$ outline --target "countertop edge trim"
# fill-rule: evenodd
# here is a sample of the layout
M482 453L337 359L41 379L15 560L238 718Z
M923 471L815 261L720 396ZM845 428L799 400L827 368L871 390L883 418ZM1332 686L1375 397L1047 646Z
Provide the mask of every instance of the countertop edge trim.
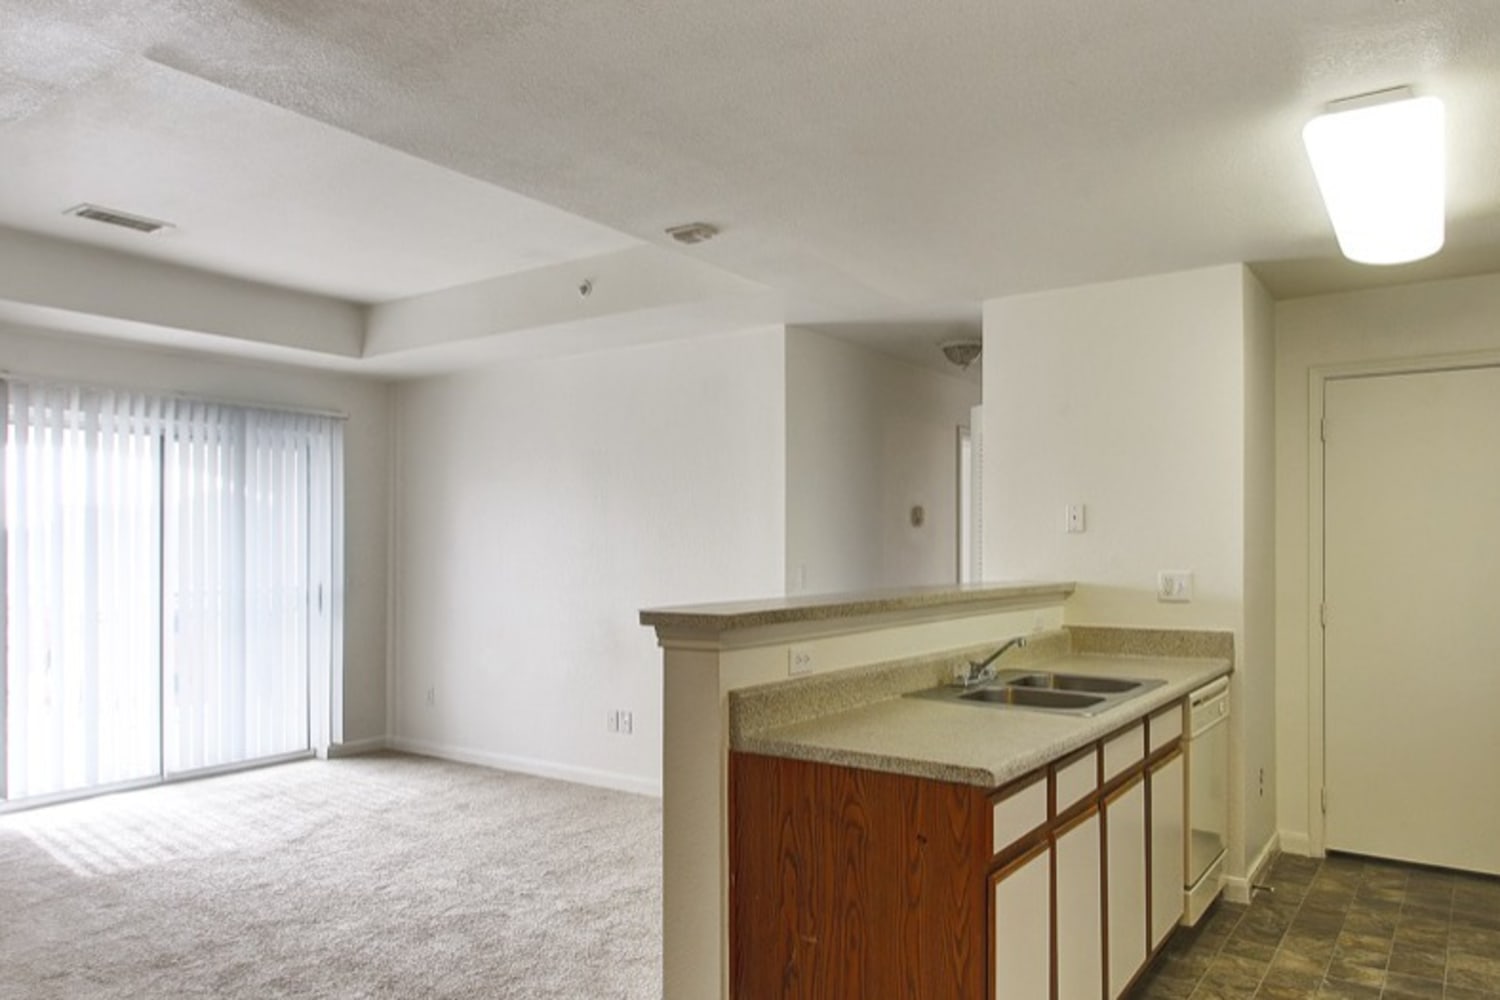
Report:
M729 632L800 623L822 623L843 619L865 619L917 610L949 609L970 614L1065 601L1077 588L1074 582L1031 582L980 588L897 591L889 594L831 595L825 600L791 598L785 606L769 601L757 606L733 602L721 606L711 605L642 609L638 615L641 625L655 628L660 636L707 638Z

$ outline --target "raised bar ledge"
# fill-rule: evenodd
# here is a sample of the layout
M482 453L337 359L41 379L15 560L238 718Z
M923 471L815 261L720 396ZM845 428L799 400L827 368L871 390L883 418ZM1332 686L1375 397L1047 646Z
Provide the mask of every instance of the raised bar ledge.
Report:
M1075 591L1075 583L1026 581L1000 584L949 585L869 591L850 594L814 595L648 609L640 611L640 624L656 628L659 640L668 636L706 638L746 630L803 624L860 621L860 628L869 625L868 618L899 617L912 613L953 612L964 614L1062 602Z

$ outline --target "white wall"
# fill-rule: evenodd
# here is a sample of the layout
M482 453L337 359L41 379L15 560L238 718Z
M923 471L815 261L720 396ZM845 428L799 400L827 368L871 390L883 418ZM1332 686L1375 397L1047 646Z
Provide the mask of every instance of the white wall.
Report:
M1079 588L1065 607L1068 623L1233 630L1238 653L1232 769L1230 872L1241 876L1260 854L1274 825L1274 792L1259 796L1258 771L1273 775L1271 702L1274 676L1269 659L1270 569L1268 547L1271 335L1266 294L1240 264L987 301L985 307L983 515L985 576L1075 580ZM1190 604L1158 603L1154 590L1159 570L1191 570L1196 580ZM1064 507L1086 504L1087 531L1065 534Z
M1245 335L1244 572L1244 622L1238 650L1238 704L1235 708L1241 739L1246 850L1271 842L1277 833L1277 768L1275 738L1276 675L1275 662L1275 361L1274 303L1258 279L1246 268L1244 272Z
M830 593L893 586L951 583L957 580L957 428L968 424L970 409L981 400L979 384L912 365L806 329L787 330L786 364L787 478L786 482L787 593ZM920 504L927 515L921 528L911 526L910 510Z
M1305 850L1310 833L1311 807L1318 791L1310 787L1310 645L1322 639L1310 611L1310 517L1321 517L1321 512L1309 510L1309 476L1322 472L1309 467L1309 422L1322 416L1309 412L1310 383L1318 367L1420 359L1424 362L1500 351L1500 274L1284 301L1276 305L1276 454L1277 698L1278 816L1284 845Z
M346 413L346 563L344 743L381 739L385 735L388 501L389 387L383 382L300 369L215 358L205 355L134 346L0 324L0 368L9 373L142 389L168 391L250 403L326 409Z
M1070 620L1084 623L1239 628L1243 585L1244 344L1241 267L1230 266L988 301L984 310L984 568L990 579L1075 579L1080 585L1067 606ZM1192 604L1162 604L1155 600L1156 572L1165 569L1193 570L1197 594ZM1064 533L1064 507L1071 503L1086 504L1087 530L1081 535Z
M396 391L397 513L395 520L397 623L391 726L395 745L529 771L642 791L660 789L662 663L652 632L637 623L643 607L767 596L780 591L785 569L785 332L778 327L560 359L529 361L401 384ZM634 712L633 736L607 733L606 714L613 708Z

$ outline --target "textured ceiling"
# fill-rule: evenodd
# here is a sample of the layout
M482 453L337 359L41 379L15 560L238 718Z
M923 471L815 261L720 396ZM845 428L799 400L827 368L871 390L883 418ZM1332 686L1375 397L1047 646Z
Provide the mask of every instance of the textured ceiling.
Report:
M1253 262L1281 295L1500 268L1500 5L1491 0L1070 0L959 0L941 5L900 0L773 0L749 5L722 0L369 2L0 0L7 41L0 76L0 142L131 61L148 60L586 218L620 233L665 245L663 227L699 218L722 226L722 238L690 251L696 258L781 291L789 319L877 337L907 327L931 341L976 319L984 297L1241 260ZM1300 126L1329 100L1400 84L1446 99L1450 118L1450 248L1416 268L1369 269L1341 263L1300 145ZM265 188L252 203L263 213L279 212L277 188Z
M624 249L640 241L550 206L149 61L131 60L117 65L0 130L6 154L0 165L0 224L354 301L377 302ZM174 223L179 227L149 238L61 214L83 200Z

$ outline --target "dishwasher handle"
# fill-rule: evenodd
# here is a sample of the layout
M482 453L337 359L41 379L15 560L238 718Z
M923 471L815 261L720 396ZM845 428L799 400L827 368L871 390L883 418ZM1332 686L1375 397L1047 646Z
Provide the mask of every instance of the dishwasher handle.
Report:
M1228 720L1230 708L1228 678L1223 678L1194 692L1190 696L1188 740L1199 739L1210 730Z
M1196 708L1201 704L1211 699L1228 693L1229 680L1227 676L1218 679L1193 691L1190 696L1190 706Z

